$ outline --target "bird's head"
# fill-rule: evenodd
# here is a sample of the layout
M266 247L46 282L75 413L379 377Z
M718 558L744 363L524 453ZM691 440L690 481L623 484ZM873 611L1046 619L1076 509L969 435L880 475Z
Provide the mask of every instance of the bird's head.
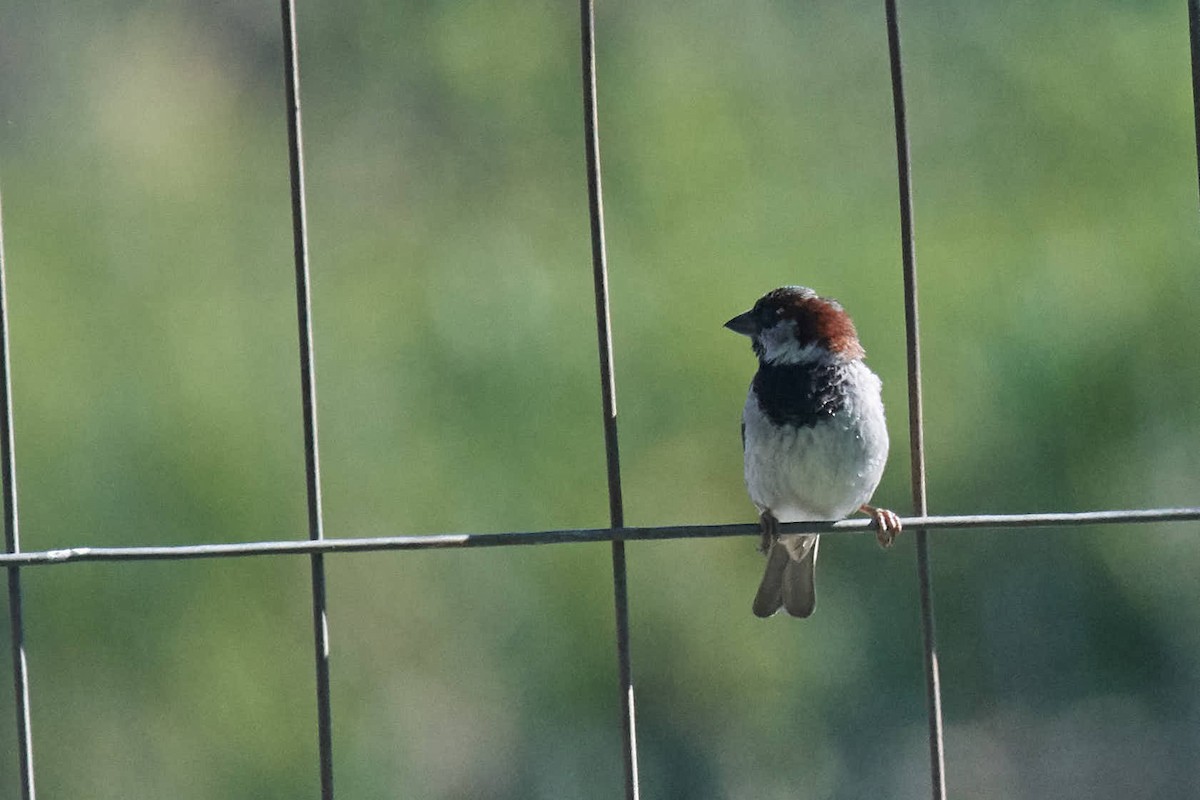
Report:
M754 351L762 363L774 364L798 364L836 358L848 361L862 358L865 354L850 317L836 300L820 297L812 289L798 286L786 286L771 291L758 300L753 308L725 322L725 327L750 338Z

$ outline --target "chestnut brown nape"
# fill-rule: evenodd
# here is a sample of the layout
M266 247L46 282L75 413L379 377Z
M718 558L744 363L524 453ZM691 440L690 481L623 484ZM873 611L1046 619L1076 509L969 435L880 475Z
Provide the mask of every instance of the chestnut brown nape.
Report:
M857 331L851 318L836 300L819 297L810 291L805 295L790 294L784 303L778 303L778 317L795 321L797 339L804 343L819 343L831 352L849 359L862 358L865 354L857 335ZM769 297L781 291L776 289Z

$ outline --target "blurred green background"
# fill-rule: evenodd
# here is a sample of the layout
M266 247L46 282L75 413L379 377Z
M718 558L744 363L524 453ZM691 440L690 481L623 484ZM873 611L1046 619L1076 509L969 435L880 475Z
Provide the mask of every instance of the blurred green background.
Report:
M304 483L278 8L244 0L0 2L0 185L3 189L22 532L25 549L305 538ZM326 528L331 537L603 526L607 521L584 180L576 4L543 0L300 3L299 18ZM920 267L931 510L1016 512L1197 504L1200 469L1200 242L1185 3L1179 2L930 2L903 4ZM627 521L639 525L752 521L741 480L738 417L754 363L747 346L720 325L772 286L801 282L842 300L854 315L889 404L894 455L877 501L909 510L902 310L892 117L881 2L748 2L599 3L599 94ZM569 546L329 557L336 783L345 798L613 798L621 789L608 546ZM1200 782L1200 541L1192 524L932 536L951 795L975 798L1187 798ZM751 539L630 544L630 589L644 798L919 798L929 796L913 541L885 553L865 536L829 538L821 562L819 613L808 622L753 619L748 606L762 566ZM24 570L37 777L43 798L298 798L318 795L307 559L285 557L213 562L72 565ZM0 624L0 798L18 797L6 616Z

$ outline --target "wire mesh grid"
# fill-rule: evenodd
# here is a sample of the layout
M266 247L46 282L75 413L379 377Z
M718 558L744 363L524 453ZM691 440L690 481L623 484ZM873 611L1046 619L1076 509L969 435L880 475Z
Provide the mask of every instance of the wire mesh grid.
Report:
M5 548L0 564L6 567L20 791L25 800L35 798L29 670L24 639L21 569L90 561L133 561L290 555L307 555L310 560L319 762L322 798L334 798L329 652L324 555L341 553L594 542L611 542L624 790L627 799L640 796L626 572L625 542L758 535L757 524L626 527L622 499L597 111L594 0L580 0L580 45L587 186L610 521L608 528L326 539L323 532L301 116L295 0L281 0L288 142L309 535L309 540L141 547L80 547L40 551L22 551L19 538L3 232L0 224L0 466L4 507ZM901 521L915 535L927 701L930 789L935 800L946 796L941 693L927 531L1200 521L1200 508L1138 509L1071 513L929 516L926 491L916 259L907 118L897 0L884 0L884 12L894 111L908 375L908 408L913 514ZM1200 165L1200 0L1187 0L1197 156ZM781 532L830 534L861 533L873 526L867 519L783 524Z

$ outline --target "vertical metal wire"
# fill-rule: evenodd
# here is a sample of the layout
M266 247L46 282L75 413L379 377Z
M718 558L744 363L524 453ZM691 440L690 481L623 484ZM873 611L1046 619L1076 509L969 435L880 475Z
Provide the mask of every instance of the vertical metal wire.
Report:
M927 516L926 473L924 449L915 246L913 232L912 193L910 160L897 5L896 0L885 0L885 8L893 94L898 172L904 287L909 408L909 425L913 505L916 516ZM938 661L927 530L915 530L926 685L932 798L943 800L946 795L944 768L944 746L940 676Z
M6 279L2 213L0 209L0 403L3 407L0 414L0 478L3 493L5 550L9 553L20 553L16 486L13 423L13 410L11 390ZM28 668L24 642L22 595L19 567L11 566L7 570L11 644L21 790L23 800L33 800L36 794L34 780Z
M285 71L291 198L301 371L302 405L304 422L307 504L310 540L324 539L320 486L315 377L307 235L299 85L298 46L296 33L294 0L281 0ZM324 563L322 554L312 554L311 562L312 604L315 652L319 755L322 798L328 800L334 798L329 663L330 652Z
M1197 153L1197 162L1198 178L1200 178L1200 0L1188 0L1189 33L1191 58L1195 132Z
M599 362L600 366L610 519L611 527L624 528L623 506L618 449L616 400L606 257L597 119L595 44L595 16L593 0L580 0L582 76L587 177ZM634 695L629 638L626 559L624 541L614 539L612 543L612 561L619 683L620 687L625 791L626 800L636 800L639 795Z

